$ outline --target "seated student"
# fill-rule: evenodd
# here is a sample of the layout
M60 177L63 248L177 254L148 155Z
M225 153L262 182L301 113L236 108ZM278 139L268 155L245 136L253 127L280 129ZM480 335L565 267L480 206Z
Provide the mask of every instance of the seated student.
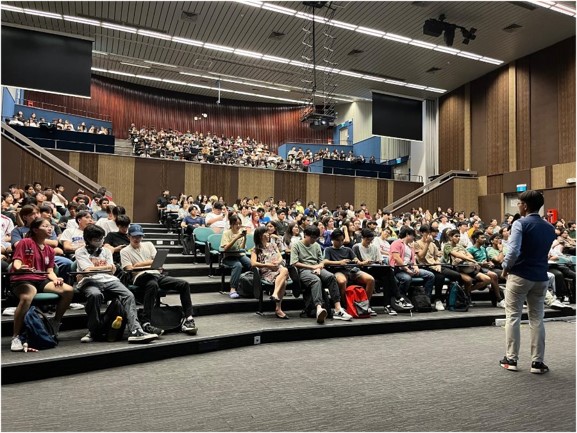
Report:
M331 270L334 274L340 291L341 299L345 299L345 290L349 282L363 286L366 292L369 303L373 294L375 284L375 280L370 274L356 269L354 273L350 268L346 268L345 265L354 263L360 266L371 264L373 260L360 260L351 249L343 245L344 239L344 233L339 229L334 229L331 235L332 246L325 248L324 253L324 262L325 266L330 266ZM370 316L377 316L375 311L369 308Z
M110 274L98 273L91 275L79 276L80 280L77 287L82 290L86 297L85 309L88 319L88 333L80 339L82 343L91 343L94 337L99 330L101 321L100 308L105 301L118 298L126 310L129 332L128 343L144 343L159 338L157 334L144 332L137 318L136 302L133 294L113 275L116 271L111 252L102 246L105 233L103 229L93 224L89 224L83 231L85 246L76 251L77 268L79 272L108 270Z
M182 332L192 335L196 335L198 330L193 317L193 309L190 292L190 285L185 281L162 274L157 270L150 269L156 254L156 249L152 242L142 242L144 234L140 225L134 224L127 229L130 244L120 251L121 264L124 271L134 271L133 284L144 290L144 305L142 313L143 330L148 333L162 335L163 330L152 326L150 322L153 307L156 303L159 289L168 290L176 290L179 294L185 316L185 320L181 328Z
M443 250L443 259L445 263L451 264L456 266L456 270L461 274L461 279L463 282L465 290L468 295L471 304L471 293L475 290L483 290L491 281L488 276L480 272L480 266L475 262L474 257L459 243L460 237L460 231L455 229L446 230L445 237L445 242ZM474 265L466 268L457 266L468 263L474 263Z
M553 248L551 248L548 254L548 261L551 263L547 272L551 273L555 276L556 286L556 296L562 299L566 297L570 300L571 294L575 295L576 277L575 271L571 269L568 265L559 263L560 264L555 263L561 261L564 254L561 254ZM567 284L567 280L571 281L570 285Z
M25 239L20 240L16 245L13 257L12 272L22 274L11 277L11 291L20 300L14 314L14 327L11 345L11 351L20 351L24 349L20 337L24 324L24 318L36 293L48 292L57 293L60 297L54 318L50 319L56 335L58 334L62 318L69 306L73 296L73 289L54 273L54 250L44 242L52 236L52 225L48 219L37 218L31 223ZM31 274L30 271L44 271L48 274Z
M496 269L502 269L502 263L505 257L503 244L502 243L502 235L495 233L490 238L490 246L486 250L488 259L492 262Z
M236 215L230 215L229 220L230 229L223 232L220 246L225 253L222 263L231 268L230 288L229 297L233 299L240 298L236 290L237 289L241 273L250 269L251 263L249 258L240 250L244 250L246 242L247 229L241 229L241 219Z
M73 255L75 251L85 245L84 240L83 231L86 226L94 223L92 217L88 211L81 211L77 213L76 218L77 228L68 228L64 230L60 240L63 246L64 254Z
M216 201L212 207L211 211L205 217L205 222L206 226L211 228L217 233L222 233L227 227L228 213L227 209L222 202Z
M498 282L500 271L495 272L491 270L495 268L495 266L488 258L485 246L486 237L483 231L478 230L472 233L471 239L474 245L466 249L474 258L477 263L481 266L480 272L488 276L491 280L491 298L493 306L501 308L505 308L505 303L500 290Z
M191 235L195 228L200 227L204 227L205 223L205 219L200 216L200 208L196 205L189 205L189 215L186 216L181 223L181 227L186 229L186 234Z
M290 264L295 266L299 273L301 285L311 292L313 303L316 308L316 319L319 324L323 324L327 315L327 310L322 307L323 298L322 295L323 286L329 288L329 293L335 307L334 319L348 321L353 319L342 307L340 301L341 299L339 289L335 276L324 269L324 261L322 257L322 252L320 247L316 242L320 234L319 228L311 225L304 230L304 239L293 244L291 248L291 255Z
M270 237L269 229L262 226L255 229L254 236L255 247L251 254L251 266L259 268L261 274L261 278L274 285L274 290L270 298L275 301L275 314L278 319L289 319L289 316L282 311L281 303L285 293L288 277L288 270L283 264L283 260L280 252L275 242Z
M437 311L441 311L445 310L443 303L443 297L442 290L445 283L445 278L448 278L451 282L456 281L461 281L461 277L459 273L447 267L438 265L441 261L442 257L442 253L437 246L434 240L436 233L432 232L428 225L424 224L419 229L422 238L415 243L415 250L417 261L420 265L427 265L429 270L434 276L434 288L435 286L434 296L431 300Z
M419 268L415 262L415 252L413 247L413 243L415 238L415 231L412 227L403 226L400 230L399 237L401 238L396 240L390 246L389 264L394 267L395 278L399 281L399 288L402 295L407 296L411 281L413 277L423 278L425 291L427 296L431 297L434 284L434 275L429 271Z
M178 214L180 207L178 203L178 198L175 196L171 196L169 202L166 207L165 216L166 217L165 222L166 227L169 232L172 232L178 218Z
M127 234L131 221L129 217L125 215L118 215L116 220L116 224L118 228L118 232L109 232L106 236L104 240L104 247L110 250L113 256L114 263L119 264L121 263L120 255L120 251L125 247L130 244L130 241Z

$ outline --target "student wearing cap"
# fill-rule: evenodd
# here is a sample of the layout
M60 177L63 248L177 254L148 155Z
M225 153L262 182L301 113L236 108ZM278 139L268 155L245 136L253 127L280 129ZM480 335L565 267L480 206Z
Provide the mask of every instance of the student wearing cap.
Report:
M195 336L198 330L193 317L193 309L188 282L161 274L158 270L150 269L157 252L151 241L143 242L144 233L141 226L133 223L128 230L130 244L120 251L121 263L123 270L133 272L133 284L144 290L144 306L142 316L142 327L145 332L160 335L164 333L162 329L152 326L150 322L153 308L157 300L159 289L168 290L176 290L179 294L185 316L185 320L181 328L182 332Z

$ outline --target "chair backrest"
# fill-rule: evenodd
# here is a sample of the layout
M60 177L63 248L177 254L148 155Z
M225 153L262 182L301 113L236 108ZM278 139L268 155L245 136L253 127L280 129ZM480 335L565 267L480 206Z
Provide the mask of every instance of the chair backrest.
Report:
M195 240L195 241L202 242L207 242L208 239L210 235L215 234L214 230L208 227L198 227L194 229L193 233Z
M222 234L216 234L212 233L214 234L209 235L207 241L211 251L219 251L222 237Z
M254 235L252 234L247 234L246 238L245 249L247 251L248 251L252 250L255 246L254 239Z

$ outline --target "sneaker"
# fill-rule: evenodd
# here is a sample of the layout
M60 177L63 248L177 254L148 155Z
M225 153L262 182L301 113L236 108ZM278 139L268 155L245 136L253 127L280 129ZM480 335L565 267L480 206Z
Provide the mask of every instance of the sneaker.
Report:
M71 303L68 308L74 310L82 310L84 309L84 305L80 303Z
M317 310L316 319L318 324L323 324L327 315L327 311L323 308L319 310Z
M570 300L568 296L566 296L564 297L562 302L565 304L570 304Z
M399 307L403 309L413 309L414 307L411 303L407 301L403 298L400 298L395 301L395 304Z
M137 329L130 334L128 338L128 343L146 343L158 338L158 335L155 333L149 333L143 332L145 331L141 329Z
M189 319L191 320L186 320L183 324L181 328L182 332L184 332L190 335L196 335L198 331L198 328L196 327L194 319Z
M369 306L368 311L371 317L373 317L377 316L376 310L375 312L372 308L370 308Z
M509 359L505 356L500 362L501 367L505 368L505 369L513 371L517 371L518 370L517 365L517 361Z
M442 301L440 300L436 300L435 305L435 309L438 311L444 311L445 309Z
M397 312L390 307L390 305L386 305L384 309L384 313L389 315L392 316L397 316L398 314Z
M342 307L340 310L335 312L333 316L333 319L337 320L350 321L352 320L352 316L346 312Z
M163 329L155 327L148 322L142 325L142 327L143 331L148 334L155 334L159 336L163 335L164 331Z
M4 309L2 313L2 315L9 316L14 316L14 315L16 308L17 307L9 307L5 309Z
M229 293L229 297L232 299L236 299L240 297L241 296L237 293L239 292L234 291Z
M501 300L496 303L496 307L499 308L505 308L505 300L503 299Z
M542 362L532 362L531 371L531 373L538 374L543 374L549 371L549 369L547 365L546 365Z
M16 352L23 351L24 349L22 342L18 336L14 337L13 336L11 343L11 350L12 352Z
M90 332L88 333L80 339L81 343L92 343L94 341L90 333Z
M558 310L562 310L568 307L557 299L554 299L548 306L549 308Z

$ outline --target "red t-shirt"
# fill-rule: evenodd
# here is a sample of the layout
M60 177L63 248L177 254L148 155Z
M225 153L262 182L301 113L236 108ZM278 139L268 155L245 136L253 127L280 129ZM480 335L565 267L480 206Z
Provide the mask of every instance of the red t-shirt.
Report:
M25 238L17 244L13 256L13 260L20 259L24 265L27 261L26 256L26 250L31 250L33 255L33 267L38 271L45 271L50 268L54 268L54 251L52 247L45 245L42 251L32 238ZM46 279L47 275L28 274L22 273L24 274L11 276L11 281L20 281L24 280L41 281Z

